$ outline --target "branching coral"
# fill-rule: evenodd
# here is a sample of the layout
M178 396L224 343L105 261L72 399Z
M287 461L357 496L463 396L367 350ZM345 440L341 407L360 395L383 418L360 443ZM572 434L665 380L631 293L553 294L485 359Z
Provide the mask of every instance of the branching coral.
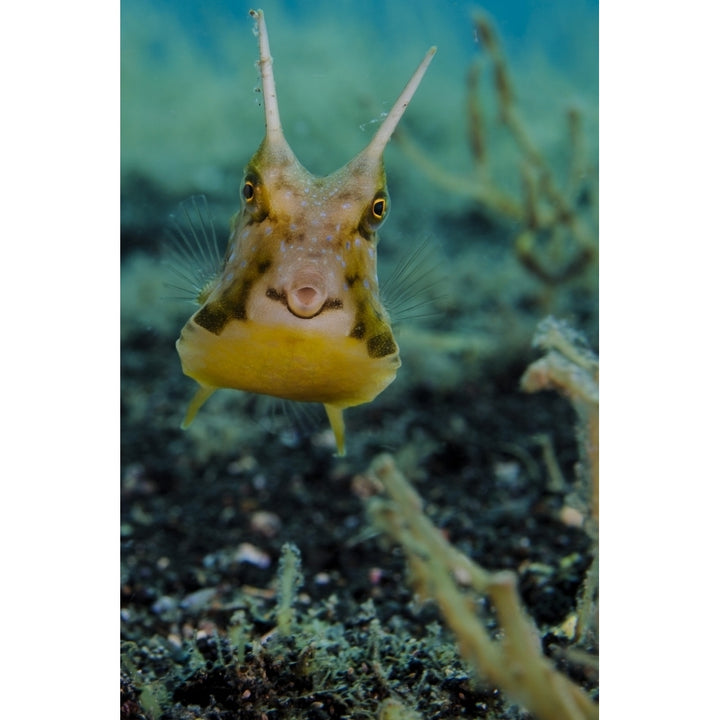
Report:
M396 466L390 455L380 455L370 466L368 475L381 490L381 494L368 498L366 507L374 525L400 545L405 553L413 581L420 594L435 601L447 624L455 633L462 656L473 665L479 676L501 688L510 698L521 704L542 720L579 720L599 717L598 706L584 690L558 671L542 652L536 627L523 610L518 593L516 575L509 571L488 571L455 548L423 512L421 499ZM598 501L598 361L576 333L550 317L541 324L535 342L548 353L529 368L522 380L523 388L530 392L543 389L557 389L570 397L582 420L581 437L587 471L583 479L589 489L587 530L591 537L597 539ZM594 556L578 611L577 639L586 641L596 629L597 552ZM481 596L489 597L502 632L494 639L473 607Z
M471 197L491 215L521 224L514 243L515 256L527 270L552 289L584 272L596 258L596 229L591 227L586 209L596 205L597 199L590 166L584 155L581 113L574 106L567 111L567 141L569 161L565 182L561 184L546 157L535 144L518 110L512 81L499 39L488 17L477 12L473 19L477 40L485 49L489 58L500 124L511 137L519 155L522 195L518 197L501 187L494 177L491 166L486 114L479 90L481 67L479 63L472 64L467 75L467 99L466 108L470 150L475 168L474 176L466 177L451 172L431 159L412 139L404 129L396 133L397 140L407 154L429 178L452 192Z
M598 717L598 707L585 691L555 669L542 652L537 631L522 609L518 594L515 575L509 571L489 572L452 546L423 512L421 500L388 455L380 455L371 465L368 475L379 482L386 495L372 497L368 502L368 511L374 524L402 546L418 590L424 595L435 600L446 622L456 635L461 655L474 666L480 676L503 689L508 696L524 706L542 720L583 720ZM473 609L473 600L486 594L494 605L503 634L500 639L493 639Z
M583 459L580 470L585 476L580 478L581 502L586 515L585 528L595 545L593 561L586 580L583 599L580 604L577 631L577 639L584 641L597 635L597 607L596 603L598 568L597 546L599 515L599 365L597 356L588 349L583 338L568 326L551 317L540 323L533 344L547 353L527 369L521 380L521 388L528 392L555 390L568 397L577 413L579 420L578 437Z

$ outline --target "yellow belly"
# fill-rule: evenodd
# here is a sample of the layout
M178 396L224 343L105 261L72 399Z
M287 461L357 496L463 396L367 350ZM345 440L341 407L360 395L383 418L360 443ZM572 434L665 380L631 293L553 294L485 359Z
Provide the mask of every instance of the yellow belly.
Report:
M392 382L401 363L398 352L379 358L370 357L365 342L346 336L333 336L289 327L260 325L251 321L231 321L218 336L191 321L186 324L176 345L184 373L205 387L238 389L298 401L318 402L343 408L371 401Z

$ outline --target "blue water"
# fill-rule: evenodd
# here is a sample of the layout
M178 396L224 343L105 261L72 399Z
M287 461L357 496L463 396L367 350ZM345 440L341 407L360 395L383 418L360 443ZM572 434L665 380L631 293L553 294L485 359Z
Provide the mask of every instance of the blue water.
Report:
M299 138L307 125L321 121L312 111L327 112L334 103L368 103L366 111L353 117L353 122L367 121L391 102L429 45L437 45L439 51L423 84L424 97L434 97L439 120L428 120L425 126L443 133L465 132L459 128L442 128L443 121L462 115L466 67L481 53L471 18L478 5L470 0L454 2L357 0L313 3L269 0L260 3L267 21L283 115L295 117ZM191 149L192 142L149 133L153 125L171 123L175 132L185 123L195 139L207 145L206 135L210 134L215 145L235 135L240 147L229 146L228 153L252 152L259 140L252 112L247 125L244 114L251 105L259 105L252 89L257 80L255 66L257 51L249 9L257 4L253 1L125 0L122 4L123 142L137 147L141 162L163 151L178 157ZM483 11L491 17L516 78L528 77L528 73L540 73L527 81L548 107L580 99L591 113L596 112L598 77L598 6L596 0L578 0L493 2L483 4ZM191 127L200 105L220 124L216 127ZM233 117L248 134L246 147L236 127L221 126ZM348 136L347 141L356 151L363 142ZM180 170L170 166L156 174L168 176ZM567 87L551 83L555 73ZM292 145L294 127L286 127ZM538 86L550 81L547 93ZM519 85L520 100L527 90ZM147 142L149 153L140 147Z
M475 37L472 15L478 6L469 0L455 2L355 0L300 2L261 0L267 23L284 134L301 163L318 176L339 169L364 147L430 45L439 49L400 124L439 171L472 185L478 177L467 137L467 68L480 58L483 70L480 86L493 183L517 201L523 199L522 168L528 161L500 121L490 59ZM236 211L244 167L263 139L264 125L253 20L248 15L254 1L123 0L122 9L122 169L124 244L154 251L166 215L184 198L199 193L207 195L222 238L226 236L228 219ZM584 190L592 199L597 169L598 127L598 3L594 0L493 2L482 6L495 28L507 63L519 113L532 143L547 160L558 188L567 188L570 159L567 110L577 107L582 118L582 159L587 168ZM476 206L471 194L450 190L408 156L393 138L384 156L393 210L384 228L380 260L395 260L423 239L453 258L465 251L477 269L476 297L463 297L461 306L475 326L485 321L476 308L493 308L502 292L508 306L537 303L538 285L512 256L517 227L498 225L494 236L480 219L487 208ZM551 309L573 312L578 300L574 295L557 292ZM594 213L587 203L580 209L594 230ZM540 310L533 308L529 323L540 321ZM585 304L594 302L588 289ZM468 264L459 260L459 273Z
M322 13L334 16L341 25L353 19L366 30L369 36L375 33L379 40L390 38L407 39L409 34L424 35L431 39L440 15L447 27L454 29L459 47L471 54L476 47L468 19L477 8L492 16L510 52L515 52L526 43L541 44L548 58L557 64L572 67L576 59L578 42L596 54L598 45L597 30L598 0L514 0L510 2L490 0L481 4L472 1L404 0L390 2L381 0L363 0L351 2L306 2L281 0L271 3L222 0L197 1L187 0L123 0L122 13L145 12L154 6L175 16L198 44L211 54L217 50L213 27L216 20L221 18L224 23L241 25L247 22L249 8L263 8L272 21L302 26Z

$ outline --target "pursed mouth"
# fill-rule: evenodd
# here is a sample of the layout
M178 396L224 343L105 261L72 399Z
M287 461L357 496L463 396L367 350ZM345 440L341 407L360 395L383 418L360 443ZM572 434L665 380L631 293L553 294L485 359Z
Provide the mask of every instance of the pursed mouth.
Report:
M265 294L267 298L282 303L293 316L302 319L310 319L316 317L327 310L337 310L343 308L343 301L339 298L326 298L322 303L318 302L317 291L309 285L293 289L289 300L288 293L272 288L268 288Z

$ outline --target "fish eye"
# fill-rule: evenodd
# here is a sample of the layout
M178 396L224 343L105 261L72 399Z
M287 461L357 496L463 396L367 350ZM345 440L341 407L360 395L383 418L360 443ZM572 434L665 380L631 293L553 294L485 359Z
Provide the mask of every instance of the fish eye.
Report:
M386 206L386 201L384 197L380 197L375 199L372 205L372 215L375 220L381 220L385 214Z
M376 191L377 192L365 210L361 222L361 226L369 233L375 233L382 224L388 213L390 204L388 196L384 189Z
M239 193L242 205L244 203L244 216L248 222L260 222L268 215L268 209L266 205L266 193L264 190L262 181L258 173L250 168L246 173L241 187Z

